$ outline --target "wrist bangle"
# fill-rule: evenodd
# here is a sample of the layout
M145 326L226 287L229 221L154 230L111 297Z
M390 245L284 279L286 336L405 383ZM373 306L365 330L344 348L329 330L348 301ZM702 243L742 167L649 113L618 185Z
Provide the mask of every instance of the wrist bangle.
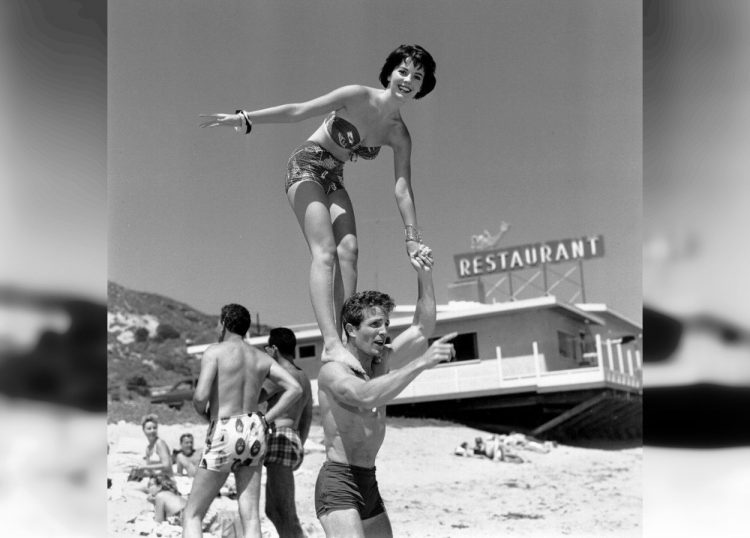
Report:
M247 114L244 110L238 109L235 113L241 115L244 120L246 128L245 133L245 134L249 134L251 132L252 128L252 124Z
M420 230L416 227L412 225L405 225L404 229L405 237L405 241L413 241L421 243L422 241L422 235Z

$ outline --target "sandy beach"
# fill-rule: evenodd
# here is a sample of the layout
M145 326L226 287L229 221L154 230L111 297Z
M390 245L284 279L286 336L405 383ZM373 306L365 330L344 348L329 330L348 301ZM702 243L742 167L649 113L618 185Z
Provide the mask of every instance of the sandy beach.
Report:
M521 536L600 536L633 537L642 535L642 492L641 488L642 448L615 450L590 449L559 445L546 454L517 449L516 453L524 459L523 463L494 462L485 458L455 456L452 450L460 443L486 433L456 424L441 421L391 418L385 442L378 459L379 484L396 536L418 538ZM114 482L108 493L108 523L110 536L179 536L179 527L165 528L146 524L152 520L152 511L146 500L122 495L122 487L129 467L139 461L146 442L138 424L120 423L107 425L110 448L108 475ZM321 426L313 425L306 447L305 462L295 474L298 512L304 529L310 538L325 536L314 513L313 498L315 478L324 460ZM201 446L206 426L199 424L160 425L160 436L172 447L178 446L179 434L188 431L194 434L197 445ZM264 537L277 537L272 524L264 516L261 523ZM235 502L223 497L217 503L221 509L233 509Z

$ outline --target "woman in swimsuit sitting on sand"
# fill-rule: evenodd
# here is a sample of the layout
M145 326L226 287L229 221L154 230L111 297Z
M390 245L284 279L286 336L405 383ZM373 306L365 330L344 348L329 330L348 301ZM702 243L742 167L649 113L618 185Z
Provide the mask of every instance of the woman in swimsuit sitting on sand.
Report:
M145 492L147 492L148 488L149 478L158 475L165 475L171 477L173 473L169 448L166 442L158 437L158 417L154 414L150 414L143 417L142 422L142 428L148 442L146 448L143 460L143 464L135 466L130 470L131 476L127 480L134 481L131 485L129 481L129 488Z
M250 133L253 124L298 122L315 116L326 115L325 120L304 144L295 149L289 160L286 183L286 192L312 254L309 284L312 306L324 340L323 361L338 360L361 372L361 366L343 346L337 318L344 299L356 291L358 247L355 220L351 201L343 183L343 166L346 161L375 158L382 146L390 146L394 152L395 197L405 228L406 252L413 266L428 269L433 263L431 251L423 242L418 226L411 181L411 137L400 113L401 106L414 99L419 99L432 91L435 85L435 63L429 52L417 45L402 45L389 54L378 77L384 89L355 85L344 86L307 102L287 104L254 111L237 110L235 114L205 114L201 127L230 126L243 133Z

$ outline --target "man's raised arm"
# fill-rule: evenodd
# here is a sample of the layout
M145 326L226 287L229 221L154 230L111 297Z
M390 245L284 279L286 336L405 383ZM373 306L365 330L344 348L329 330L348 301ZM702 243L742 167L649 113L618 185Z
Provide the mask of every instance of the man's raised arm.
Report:
M436 322L436 303L432 275L432 271L417 268L418 282L418 296L412 323L408 328L396 337L393 341L388 363L390 368L399 368L426 351L428 347L428 340L434 331Z
M325 363L321 368L318 379L320 387L332 395L337 401L357 407L366 408L373 408L385 405L395 398L401 391L423 371L433 367L442 362L450 360L454 353L453 345L447 341L456 337L457 333L453 332L442 337L433 343L425 353L400 368L366 381L354 375L349 367L341 363L335 362Z

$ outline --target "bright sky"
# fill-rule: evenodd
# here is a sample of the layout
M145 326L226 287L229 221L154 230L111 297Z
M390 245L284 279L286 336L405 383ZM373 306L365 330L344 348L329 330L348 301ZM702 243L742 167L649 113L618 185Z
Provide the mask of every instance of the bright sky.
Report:
M322 117L293 124L257 126L247 138L229 129L199 129L199 114L259 108L307 100L349 83L380 87L377 76L388 53L401 43L418 43L430 51L437 63L437 86L432 94L401 109L413 139L412 174L419 222L438 262L434 274L439 303L447 301L447 285L457 279L452 255L470 251L470 237L487 229L495 233L503 219L512 225L499 247L603 234L606 256L585 263L586 300L603 303L634 320L641 320L642 15L640 2L587 0L431 1L276 0L272 1L120 0L109 3L108 65L109 279L133 289L164 294L214 315L225 302L243 303L267 325L293 324L314 321L308 294L309 253L283 189L287 156L315 130ZM346 164L345 182L354 204L360 242L359 289L375 288L392 294L399 304L415 302L415 277L405 254L402 223L394 200L392 152L385 148L377 160Z

